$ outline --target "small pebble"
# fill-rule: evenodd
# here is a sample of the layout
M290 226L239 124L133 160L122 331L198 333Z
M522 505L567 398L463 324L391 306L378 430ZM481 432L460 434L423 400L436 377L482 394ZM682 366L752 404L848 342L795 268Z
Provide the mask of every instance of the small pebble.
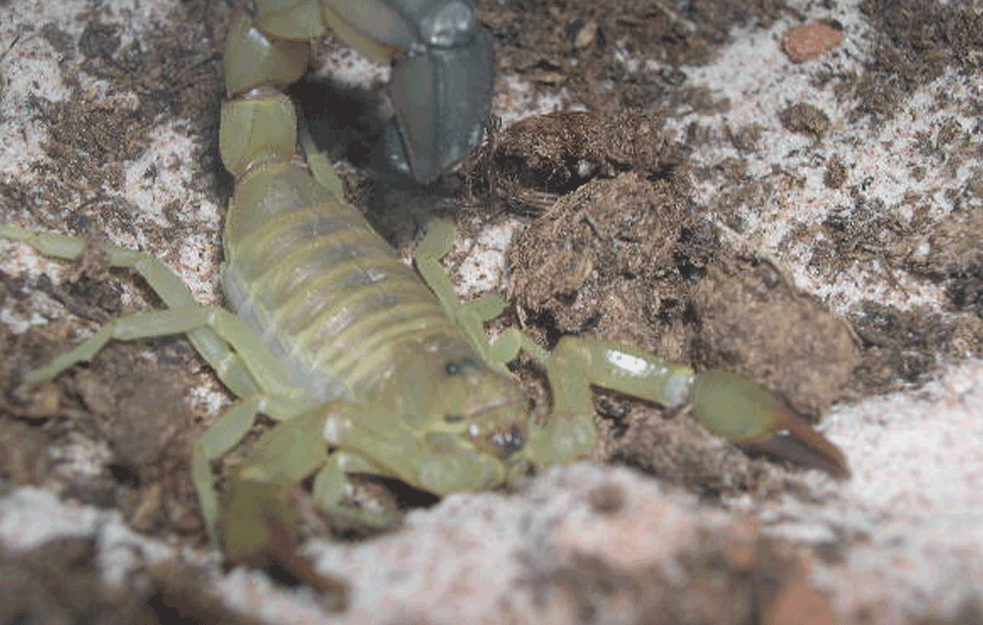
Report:
M843 31L825 23L814 23L793 28L787 32L782 42L782 48L793 62L802 62L816 58L825 54L839 45L844 37Z
M801 625L834 625L837 621L829 598L821 592L808 587L800 580L790 582L765 611L764 618L765 625L780 625L788 623L795 623Z
M579 19L574 30L573 43L575 49L582 49L586 48L594 43L596 39L598 30L598 24L594 21L580 22Z
M566 81L566 76L560 72L552 71L543 71L532 74L530 77L534 82L546 85L551 85L553 86L561 84Z

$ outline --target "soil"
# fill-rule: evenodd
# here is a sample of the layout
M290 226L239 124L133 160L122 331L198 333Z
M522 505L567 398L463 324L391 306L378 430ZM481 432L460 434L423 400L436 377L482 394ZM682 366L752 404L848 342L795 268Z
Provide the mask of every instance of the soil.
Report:
M946 307L903 309L870 299L839 314L792 284L779 258L736 243L722 231L741 232L762 189L738 157L720 170L727 187L711 205L698 202L691 181L705 175L689 156L707 140L697 126L682 135L663 132L665 120L686 111L728 111L729 103L689 84L684 68L708 63L741 34L796 12L780 0L711 0L681 4L646 0L482 1L482 21L494 33L499 74L521 76L539 93L564 92L564 107L583 110L530 117L495 133L488 147L436 186L385 186L390 180L370 169L345 173L348 194L396 245L410 247L429 215L453 213L469 234L514 219L523 224L507 255L509 313L503 323L517 325L546 348L568 333L626 342L698 369L725 368L755 379L786 399L798 414L816 423L832 404L924 383L946 362L983 353L983 169L964 187L950 189L963 207L940 219L923 206L905 221L888 212L859 185L848 188L853 202L823 220L808 266L830 280L859 263L879 263L885 272L942 286ZM23 372L46 362L86 331L160 302L131 273L108 269L96 245L60 279L0 272L0 307L30 318L43 295L65 307L63 319L18 333L0 323L0 488L62 481L67 499L120 511L136 532L203 545L206 541L189 471L190 447L214 418L189 399L190 389L209 373L181 337L111 345L92 361L30 391L15 390ZM98 98L80 81L68 84L73 96L57 102L33 96L29 119L48 131L30 186L6 175L0 181L3 222L89 238L109 231L131 237L167 263L188 263L170 243L203 234L214 244L197 262L213 274L221 258L219 224L186 219L181 201L160 207L163 220L141 219L117 192L158 127L180 120L195 139L193 190L224 207L232 187L218 157L217 128L223 95L221 52L233 7L191 0L135 37L114 17L93 10L79 38L48 24L30 33L60 50L65 64L106 82ZM624 594L670 622L784 622L782 610L802 601L819 617L830 612L828 601L800 585L802 557L763 537L742 560L708 535L683 564L696 587L679 588L655 570L632 578L589 558L529 584L562 588L588 619L599 594L612 603ZM725 494L765 498L805 493L800 470L721 446L691 417L602 392L596 399L601 439L595 460L630 464L712 503ZM852 121L883 125L892 120L905 94L949 71L983 74L983 13L964 2L872 0L862 3L876 46L862 74L828 76L839 98L855 102ZM45 592L75 597L97 592L86 544L74 543L23 556L0 552L0 578L28 572ZM157 618L173 606L225 620L172 576L139 596L115 600L134 622ZM105 620L103 604L64 603L53 617L50 598L25 592L1 603L0 620ZM981 157L979 134L954 122L923 138L922 154L953 170ZM821 144L831 128L830 115L811 102L791 102L779 117L783 128ZM353 121L350 160L365 167L380 126ZM729 140L744 155L759 150L761 127L734 128ZM837 189L849 184L847 165L833 157L823 164L825 186ZM661 69L629 69L615 57L623 52L658 60ZM378 96L370 90L344 100L364 117ZM548 397L525 361L519 368L541 407ZM81 446L97 469L77 471L67 458ZM618 509L618 493L598 493L598 510ZM700 610L686 612L676 594L704 597ZM817 229L802 226L789 238L813 241ZM165 174L152 165L141 174L148 181Z

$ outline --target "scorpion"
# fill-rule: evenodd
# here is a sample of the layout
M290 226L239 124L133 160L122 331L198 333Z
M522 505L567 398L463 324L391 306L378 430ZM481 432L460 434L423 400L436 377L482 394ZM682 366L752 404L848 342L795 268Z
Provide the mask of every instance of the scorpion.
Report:
M623 344L566 335L548 352L513 328L490 342L482 324L501 314L507 304L492 294L466 304L459 301L439 262L453 244L454 228L444 221L430 228L415 252L416 273L344 198L339 177L311 143L284 89L307 72L311 40L330 30L373 59L393 64L388 93L395 111L384 132L385 155L394 169L421 182L433 179L481 143L493 93L494 67L492 37L479 23L477 8L468 0L256 0L253 12L240 14L230 29L224 62L228 98L222 105L219 143L223 163L236 180L223 234L222 286L231 309L198 305L178 276L151 255L106 244L109 265L134 269L160 297L166 307L111 321L78 346L23 376L24 388L51 379L74 364L91 359L107 342L183 333L237 400L193 446L191 471L208 533L230 561L244 561L263 550L273 525L288 527L294 540L301 525L292 492L307 483L313 503L324 512L382 527L392 522L390 514L352 505L354 473L392 478L437 496L494 488L532 470L583 457L596 443L592 385L673 408L690 405L700 423L729 441L846 477L850 474L842 451L793 413L781 399L753 381L718 369L700 373ZM521 349L542 365L552 394L551 412L543 424L534 417L528 398L505 366ZM220 494L212 464L240 443L261 413L277 422L245 462L230 471ZM48 255L74 260L83 252L84 240L2 225L0 237L19 240Z

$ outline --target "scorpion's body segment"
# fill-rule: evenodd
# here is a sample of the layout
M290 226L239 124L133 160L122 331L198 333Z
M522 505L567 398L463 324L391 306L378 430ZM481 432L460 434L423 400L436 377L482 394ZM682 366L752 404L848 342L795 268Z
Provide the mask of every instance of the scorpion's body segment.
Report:
M305 167L288 161L272 160L250 169L239 181L236 196L230 208L225 235L226 261L222 269L222 283L231 307L261 334L270 350L288 366L294 383L324 400L340 396L365 401L402 353L419 345L427 336L438 335L466 344L459 327L447 317L435 296L359 213L315 181ZM263 220L250 217L262 205Z
M700 374L629 347L566 336L549 355L513 330L493 346L483 336L481 322L499 314L503 305L492 297L466 307L459 304L435 260L447 250L447 233L432 232L418 249L417 268L429 282L430 290L353 208L342 200L338 178L312 154L302 161L294 106L280 90L304 73L308 58L307 38L323 33L326 24L372 55L396 61L391 93L398 114L390 133L391 162L424 180L475 146L490 102L490 39L478 26L474 6L463 0L337 0L320 5L308 0L257 0L257 15L239 19L231 30L225 59L229 100L223 105L220 144L223 161L237 182L227 218L222 284L237 317L219 308L197 306L175 275L149 255L108 246L109 263L137 270L169 308L111 322L85 343L25 377L25 385L52 378L73 363L91 358L107 341L184 332L239 401L195 444L192 473L210 533L219 537L230 559L241 559L263 551L271 527L293 526L297 513L286 503L296 486L313 476L313 501L324 510L381 525L390 517L347 506L350 472L394 477L437 495L494 487L530 467L574 460L588 452L596 440L590 385L605 387L671 407L692 403L696 416L710 429L736 443L753 444L839 475L848 474L842 452L792 414L764 388L724 371ZM521 346L544 364L554 404L547 425L537 426L521 388L503 368ZM210 463L237 445L260 412L280 422L251 457L228 477L224 502L220 504ZM0 236L23 240L49 254L72 259L81 253L82 241L0 226ZM775 436L780 430L790 433L791 447ZM414 80L426 87L421 95L409 87Z

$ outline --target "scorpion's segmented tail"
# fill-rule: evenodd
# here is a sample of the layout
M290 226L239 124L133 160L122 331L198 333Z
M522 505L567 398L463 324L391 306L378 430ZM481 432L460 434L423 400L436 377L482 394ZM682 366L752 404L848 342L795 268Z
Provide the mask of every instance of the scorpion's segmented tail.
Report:
M227 215L223 284L231 306L263 335L271 350L286 362L298 386L306 387L322 398L345 394L352 388L367 385L383 374L402 346L436 334L460 335L460 329L446 316L432 293L355 209L315 180L297 153L297 121L293 104L277 87L296 79L306 66L306 51L293 71L277 70L245 72L229 67L227 81L232 98L223 105L220 144L223 161L236 178L236 190ZM301 58L302 51L296 42L270 40L246 20L234 26L228 46L241 50L254 46L253 56L262 69L263 54Z

